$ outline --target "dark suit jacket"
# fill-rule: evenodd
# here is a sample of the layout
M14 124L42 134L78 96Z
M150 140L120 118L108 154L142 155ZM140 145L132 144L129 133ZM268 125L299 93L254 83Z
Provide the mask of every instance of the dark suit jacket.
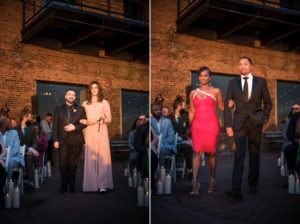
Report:
M146 123L142 125L137 128L134 137L134 147L136 151L137 152L141 154L147 154L147 147L145 142L147 137L148 137L149 133L149 122Z
M18 133L18 134L20 142L20 146L24 145L24 144L26 145L25 150L26 153L31 146L32 148L32 144L34 136L34 126L35 125L31 124L25 129L26 134L24 134L21 128L22 127L18 125L12 129L16 130Z
M227 90L226 97L225 96L224 123L225 127L232 127L234 131L238 131L242 126L249 115L251 123L256 127L262 126L268 119L272 108L272 103L266 81L264 78L253 76L253 80L251 96L246 103L243 98L243 93L241 83L241 76L237 77L237 78L230 80ZM229 99L233 99L235 103L235 110L233 118L232 117L231 111L228 107L227 103Z
M179 136L183 139L181 140L185 140L187 139L186 132L188 128L189 124L188 118L188 114L189 113L185 112L180 115L180 117L179 122L176 121L175 114L171 114L170 117L170 119L172 123L173 128L175 133L178 133L178 137Z
M60 145L63 144L77 145L81 145L84 144L84 138L82 130L87 126L80 123L79 122L80 119L87 119L86 116L85 110L82 106L74 104L73 106L73 110L71 112L70 121L68 124L67 119L67 108L66 104L64 104L57 107L56 107L54 115L53 124L52 135L53 133L53 142L54 142L58 141ZM75 130L70 132L68 132L64 131L64 126L68 125L69 123L73 124L75 126Z
M288 128L286 135L287 135L287 139L294 144L298 145L298 140L296 140L300 137L298 132L297 134L296 131L296 125L298 121L299 118L300 120L300 112L298 112L296 113L291 116Z

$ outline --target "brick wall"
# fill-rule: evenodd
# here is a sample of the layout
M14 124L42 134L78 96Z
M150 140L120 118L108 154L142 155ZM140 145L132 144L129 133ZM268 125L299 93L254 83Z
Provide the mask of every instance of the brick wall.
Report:
M206 65L214 72L226 74L238 74L238 61L241 56L248 56L252 58L254 62L254 73L258 75L263 75L267 79L268 85L274 106L268 123L266 129L274 129L276 118L276 80L300 81L300 55L298 54L273 50L266 48L257 48L249 46L234 44L228 41L209 40L185 34L176 33L176 24L177 10L176 1L160 0L153 0L151 3L152 10L151 11L151 92L152 102L158 93L162 93L165 99L165 104L171 108L172 102L178 94L185 96L185 87L191 83L191 70L197 70L201 66Z
M11 110L10 116L16 117L21 109L25 106L31 106L31 96L36 95L36 81L45 81L87 85L92 80L99 80L104 88L104 93L105 97L110 103L113 117L113 121L109 128L110 136L119 136L121 128L121 89L144 90L148 90L149 84L148 65L141 63L136 63L104 57L95 57L78 54L65 51L57 51L33 45L21 43L21 22L22 17L21 2L17 0L9 1L0 0L0 81L0 106L6 101ZM108 88L103 84L109 83Z

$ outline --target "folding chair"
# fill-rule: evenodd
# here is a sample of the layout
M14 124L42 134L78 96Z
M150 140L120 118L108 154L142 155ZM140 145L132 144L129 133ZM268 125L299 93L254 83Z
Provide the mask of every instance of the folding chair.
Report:
M21 165L20 167L14 169L14 171L18 171L19 173L18 179L18 183L20 190L21 194L24 194L24 186L23 181L24 175L23 177L24 173L24 169ZM24 146L20 146L19 153L23 158L24 160L25 155L25 151L26 145L22 145Z

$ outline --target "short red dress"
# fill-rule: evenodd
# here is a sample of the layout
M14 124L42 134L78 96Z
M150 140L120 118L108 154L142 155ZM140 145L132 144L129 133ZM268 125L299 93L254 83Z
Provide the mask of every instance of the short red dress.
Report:
M220 130L220 126L216 109L217 101L214 96L199 89L196 89L196 93L194 94L192 102L195 108L195 112L194 117L192 123L191 129L193 148L195 152L199 152L216 153L216 148L217 142ZM198 91L206 96L201 100L197 95Z

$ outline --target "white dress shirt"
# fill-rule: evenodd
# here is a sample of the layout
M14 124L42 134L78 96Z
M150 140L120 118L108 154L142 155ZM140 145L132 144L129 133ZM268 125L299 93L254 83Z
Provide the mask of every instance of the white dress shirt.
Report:
M247 81L248 85L248 99L250 98L252 91L253 80L253 76L252 73L249 73L247 76L243 75L241 75L241 80L242 90L244 90L244 86L245 80L242 78L248 77Z

